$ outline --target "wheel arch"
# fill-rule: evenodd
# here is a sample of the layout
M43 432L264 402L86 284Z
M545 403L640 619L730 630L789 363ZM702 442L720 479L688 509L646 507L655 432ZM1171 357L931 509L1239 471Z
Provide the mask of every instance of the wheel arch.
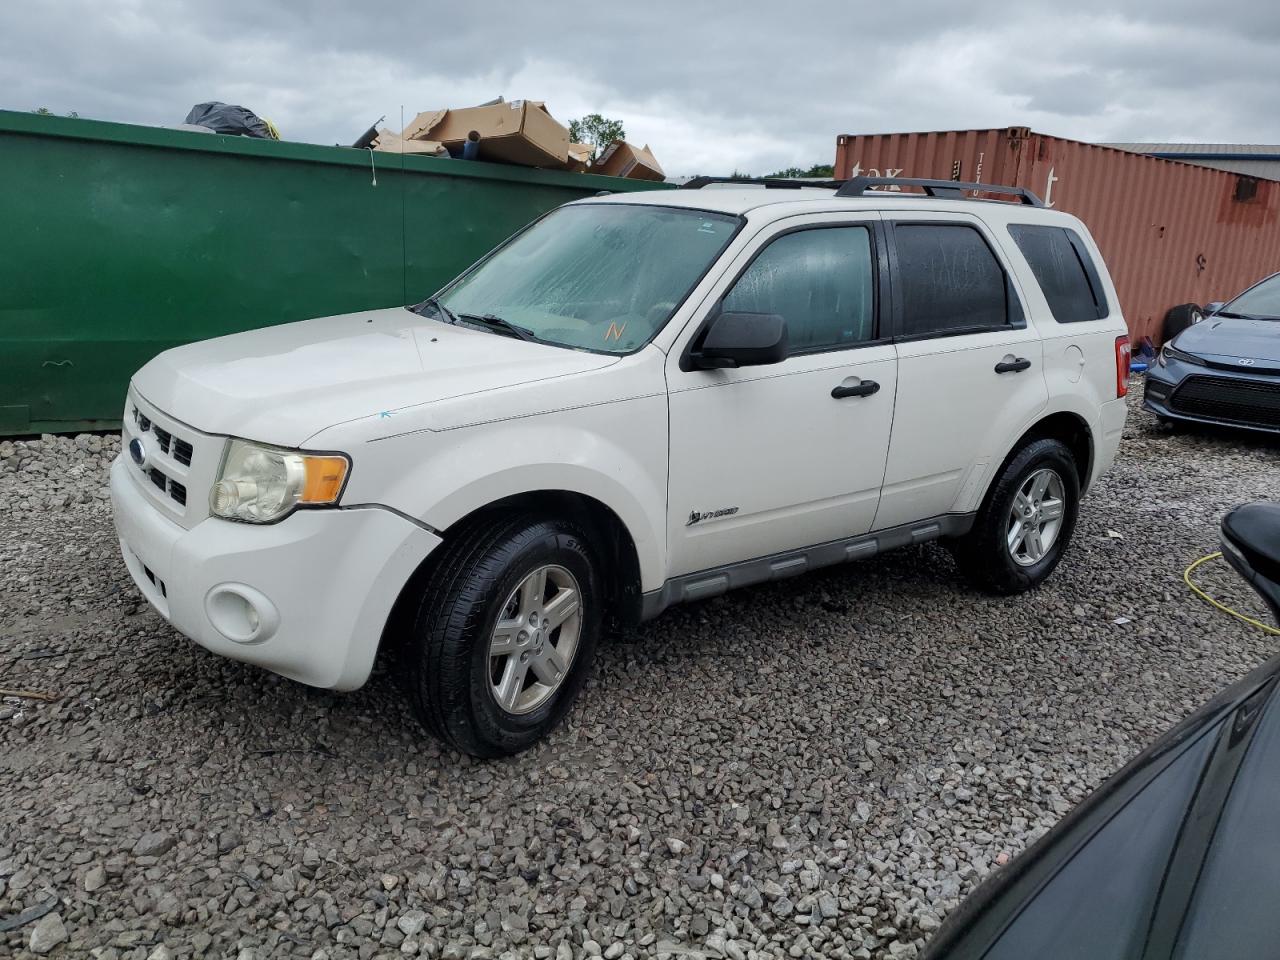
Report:
M420 563L401 588L383 631L382 645L406 628L414 613L415 601L434 568L448 553L451 542L459 531L500 514L569 518L583 525L593 536L593 546L604 553L600 560L611 610L620 623L640 623L643 596L639 553L631 532L618 514L599 499L577 491L554 489L544 489L513 494L475 508L439 533L444 542Z
M1092 429L1086 419L1079 414L1068 410L1061 410L1043 416L1022 433L1008 450L987 484L984 501L1010 460L1023 448L1030 443L1042 439L1055 439L1063 443L1071 453L1076 464L1080 490L1082 497L1089 487L1095 455L1095 443Z

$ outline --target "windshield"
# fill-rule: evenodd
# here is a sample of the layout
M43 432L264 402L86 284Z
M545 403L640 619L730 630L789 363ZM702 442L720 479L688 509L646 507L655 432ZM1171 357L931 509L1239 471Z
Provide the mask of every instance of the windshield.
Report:
M671 207L617 204L587 204L562 207L533 225L463 277L437 299L439 303L465 322L477 318L499 333L495 319L520 328L538 340L601 352L628 353L645 344L664 324L730 240L739 223L736 217Z
M1243 317L1274 320L1280 319L1280 274L1260 282L1223 307L1218 313Z

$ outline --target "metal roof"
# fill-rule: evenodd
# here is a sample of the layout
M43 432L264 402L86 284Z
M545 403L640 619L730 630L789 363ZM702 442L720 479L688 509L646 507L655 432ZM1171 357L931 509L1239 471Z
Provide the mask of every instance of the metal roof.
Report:
M1245 175L1280 180L1280 145L1212 143L1108 143L1101 145L1132 152L1145 154L1159 158L1179 161Z
M1280 160L1280 145L1215 143L1121 143L1104 143L1100 145L1137 152L1152 154L1187 154L1208 157L1226 156L1251 157Z

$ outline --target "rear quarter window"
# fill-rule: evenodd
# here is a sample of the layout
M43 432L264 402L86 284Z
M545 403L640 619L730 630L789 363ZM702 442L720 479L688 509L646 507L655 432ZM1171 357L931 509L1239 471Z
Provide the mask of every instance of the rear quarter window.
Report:
M1096 320L1108 317L1109 310L1096 267L1080 236L1068 228L1043 225L1013 224L1007 228L1028 263L1044 295L1055 320L1059 323L1067 323Z

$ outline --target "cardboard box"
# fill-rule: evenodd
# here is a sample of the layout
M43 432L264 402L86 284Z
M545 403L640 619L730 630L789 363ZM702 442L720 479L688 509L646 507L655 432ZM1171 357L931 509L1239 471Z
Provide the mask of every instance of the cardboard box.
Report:
M442 144L437 141L423 140L407 140L390 130L385 128L380 130L372 145L372 149L385 152L420 155L437 156L448 156L448 152Z
M453 154L459 154L469 132L476 131L481 137L479 153L481 159L518 164L526 166L563 168L568 160L569 130L550 116L542 102L516 100L454 110L429 111L418 114L401 135L405 139L427 139L440 142Z
M592 144L571 143L568 146L568 158L565 169L571 172L585 172L589 168L594 148Z
M401 133L400 137L406 140L424 138L429 131L440 122L448 111L442 110L419 112Z
M604 175L654 181L665 181L665 174L646 144L643 148L638 148L624 141L614 141L592 166L590 172Z

